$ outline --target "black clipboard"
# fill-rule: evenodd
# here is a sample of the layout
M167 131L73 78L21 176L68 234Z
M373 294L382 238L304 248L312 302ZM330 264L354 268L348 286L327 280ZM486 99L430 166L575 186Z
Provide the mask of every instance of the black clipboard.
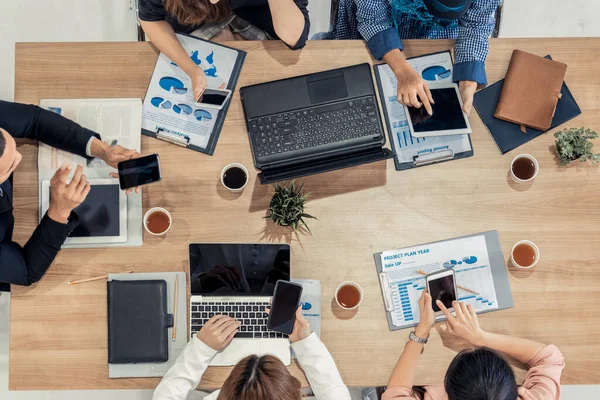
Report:
M395 170L400 171L415 168L427 165L431 165L443 162L470 157L474 155L473 147L470 135L468 137L470 150L468 151L457 153L440 153L438 158L434 157L426 158L420 161L418 156L413 157L413 162L407 162L401 163L396 155L394 158ZM393 150L394 148L394 131L389 117L390 111L388 108L382 85L380 69L385 63L374 65L374 69L378 91L384 114L388 135ZM445 53L450 53L450 57L452 60L452 56L450 50L436 52L413 57L407 59L411 59ZM410 131L408 131L408 135L410 136Z
M145 129L141 129L144 135L152 137L190 149L199 152L209 155L213 155L232 99L230 99L219 112L212 132L206 147L204 148L190 144L188 140L178 135L172 134L160 129L156 132ZM223 47L237 52L237 56L236 61L233 67L231 76L226 88L234 92L247 54L245 51L236 49L231 47L209 41L184 33L176 33L180 35L204 42L209 43L213 46Z

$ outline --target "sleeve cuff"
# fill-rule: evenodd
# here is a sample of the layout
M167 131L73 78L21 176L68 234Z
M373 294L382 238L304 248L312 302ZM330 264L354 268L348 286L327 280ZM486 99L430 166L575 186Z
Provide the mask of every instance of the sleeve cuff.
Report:
M466 81L474 81L482 85L487 85L487 79L485 69L485 63L478 61L471 61L467 62L462 62L454 64L453 71L453 82Z
M86 153L87 157L93 158L91 157L93 157L91 153L91 149L92 143L95 138L94 136L89 139L87 144L86 147Z
M44 227L41 233L46 241L55 247L60 249L66 239L79 224L79 217L73 210L70 215L67 223L62 223L55 221L49 217L47 213L44 216L40 222L40 226Z
M200 339L196 335L192 341L194 350L200 354L212 360L214 357L218 352L219 351L213 349L209 346L206 344Z
M392 50L397 49L403 50L404 48L402 42L396 29L394 28L389 28L385 30L378 33L372 37L367 41L367 45L373 57L378 60L381 60L385 54Z
M564 358L562 354L558 348L554 345L547 345L534 356L527 364L530 369L538 365L545 364L557 365L564 364Z
M320 340L314 331L313 331L309 336L304 339L298 341L290 344L291 348L293 349L295 353L300 352L307 348L314 348L314 344L315 342L319 342Z

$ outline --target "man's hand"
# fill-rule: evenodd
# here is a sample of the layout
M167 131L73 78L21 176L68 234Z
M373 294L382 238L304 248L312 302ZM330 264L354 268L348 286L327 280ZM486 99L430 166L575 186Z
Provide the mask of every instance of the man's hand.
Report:
M429 116L433 113L431 105L434 103L431 93L426 83L420 75L405 60L394 72L398 82L397 100L402 104L416 108L421 108L423 105Z
M460 91L463 104L463 111L469 116L472 110L473 102L474 95L477 89L478 84L474 81L459 81L459 91Z
M106 162L106 164L116 169L119 162L125 161L141 157L141 154L135 150L127 149L119 145L111 146L104 142L95 138L94 137L91 147L91 153L93 157L99 158ZM108 175L114 178L119 178L118 173L112 172ZM125 193L129 194L135 189L127 189ZM134 192L139 193L141 187L136 187Z
M68 185L67 180L72 168L70 165L63 164L56 172L50 181L51 199L48 211L48 216L53 220L60 223L66 223L73 209L80 205L85 199L90 191L90 185L83 173L83 165L78 165L73 178Z
M214 350L221 351L225 349L231 342L238 330L241 324L242 323L228 316L220 315L215 315L203 326L197 336L198 339Z
M452 315L442 302L438 300L436 303L447 319L446 325L447 331L467 341L473 345L480 347L485 346L485 332L480 328L477 315L471 305L467 305L464 303L455 301L452 303L456 316Z

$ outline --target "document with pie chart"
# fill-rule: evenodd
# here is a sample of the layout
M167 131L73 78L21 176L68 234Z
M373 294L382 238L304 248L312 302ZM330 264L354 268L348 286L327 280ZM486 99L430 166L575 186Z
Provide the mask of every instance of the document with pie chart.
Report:
M213 153L229 104L225 105L221 110L206 108L195 102L191 79L179 66L164 54L160 52L143 104L143 113L142 130L144 134L184 146L188 148L208 154ZM177 34L178 39L192 61L204 71L209 88L234 90L245 58L245 52L183 34Z

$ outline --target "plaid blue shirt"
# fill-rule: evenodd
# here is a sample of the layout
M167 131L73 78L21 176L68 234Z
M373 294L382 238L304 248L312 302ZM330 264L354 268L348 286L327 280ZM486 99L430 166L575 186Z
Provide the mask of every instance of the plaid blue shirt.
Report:
M446 20L432 16L427 10L421 0L339 0L337 19L333 31L315 35L315 39L365 39L371 53L379 61L388 52L396 48L403 50L402 39L456 39L453 77L454 81L471 80L483 84L488 84L484 65L489 49L489 38L493 31L495 23L495 12L501 0L473 0L467 13L459 20Z

